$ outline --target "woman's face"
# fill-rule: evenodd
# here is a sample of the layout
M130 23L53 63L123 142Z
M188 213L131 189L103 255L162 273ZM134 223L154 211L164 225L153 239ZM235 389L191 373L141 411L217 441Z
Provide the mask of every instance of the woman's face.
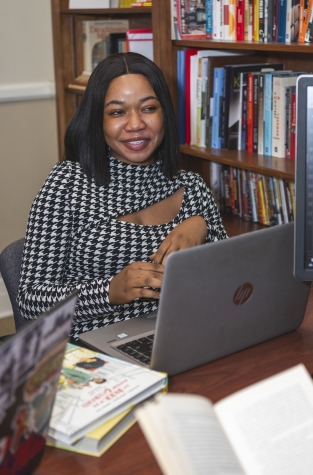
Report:
M164 120L161 105L149 81L145 76L138 74L126 74L118 77L111 81L105 97L104 106L104 117L103 124L104 136L106 143L111 148L111 155L117 159L129 164L148 165L152 164L155 158L154 155L155 151L162 142L164 135Z

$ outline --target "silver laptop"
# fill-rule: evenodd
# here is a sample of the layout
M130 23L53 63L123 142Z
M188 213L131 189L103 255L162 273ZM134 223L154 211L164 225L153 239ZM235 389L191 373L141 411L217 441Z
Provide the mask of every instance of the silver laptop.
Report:
M225 356L293 330L299 327L303 320L310 289L310 283L297 280L293 274L294 223L288 223L224 240L173 253L168 257L165 267L158 314L149 314L80 334L79 339L89 346L117 358L146 365L153 369L173 375Z

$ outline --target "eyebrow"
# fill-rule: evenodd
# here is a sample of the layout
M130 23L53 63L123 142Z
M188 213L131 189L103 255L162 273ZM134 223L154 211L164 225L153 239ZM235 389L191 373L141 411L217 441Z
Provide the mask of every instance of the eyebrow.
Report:
M121 105L125 104L125 101L113 100L112 100L106 104L105 107L108 107L110 105ZM142 103L143 103L149 100L153 99L158 101L159 102L158 98L155 96L151 95L140 99L139 102Z

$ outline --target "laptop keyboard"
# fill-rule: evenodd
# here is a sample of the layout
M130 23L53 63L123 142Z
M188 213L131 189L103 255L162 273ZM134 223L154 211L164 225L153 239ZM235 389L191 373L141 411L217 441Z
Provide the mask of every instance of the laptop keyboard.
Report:
M145 337L140 338L120 345L115 348L131 357L138 361L147 365L150 363L153 344L154 334L152 334Z

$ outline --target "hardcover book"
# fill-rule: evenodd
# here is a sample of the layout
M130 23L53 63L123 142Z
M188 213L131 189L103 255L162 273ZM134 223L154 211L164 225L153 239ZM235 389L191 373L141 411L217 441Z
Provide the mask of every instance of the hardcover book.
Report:
M107 57L110 52L106 50L108 45L106 40L108 39L111 33L125 33L129 28L129 20L87 20L83 22L83 46L84 68L84 74L89 76L99 63L101 61Z

